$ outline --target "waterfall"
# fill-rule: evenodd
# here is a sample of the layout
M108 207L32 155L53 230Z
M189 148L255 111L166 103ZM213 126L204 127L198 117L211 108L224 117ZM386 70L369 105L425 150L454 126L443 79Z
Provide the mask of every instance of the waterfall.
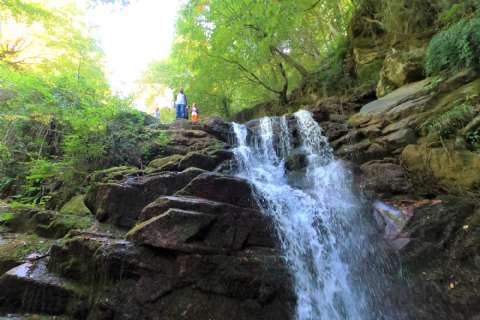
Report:
M270 216L275 224L285 260L292 274L297 301L296 320L321 320L350 319L354 320L401 319L390 310L382 288L386 284L382 269L386 268L380 258L383 254L371 237L376 232L367 220L363 203L352 190L352 177L341 161L335 160L332 150L320 127L307 111L298 111L290 121L284 117L262 118L256 126L251 128L238 124L233 124L237 145L234 151L238 166L237 175L250 181L255 187L258 201L265 214ZM293 175L284 168L289 156L299 154L306 156L306 167ZM295 139L291 134L289 122L293 122L297 132Z

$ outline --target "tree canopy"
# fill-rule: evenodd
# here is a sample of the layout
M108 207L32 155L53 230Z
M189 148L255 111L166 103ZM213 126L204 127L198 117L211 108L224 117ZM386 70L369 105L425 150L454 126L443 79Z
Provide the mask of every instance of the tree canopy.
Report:
M353 6L352 0L331 1L327 0L268 1L225 0L188 0L182 8L177 21L175 39L170 57L166 60L152 63L145 74L144 81L148 83L164 83L177 90L183 86L190 95L190 101L195 101L204 107L204 112L221 114L228 117L231 113L244 107L267 99L276 98L283 104L288 103L288 93L303 81L307 80L340 38L345 37Z

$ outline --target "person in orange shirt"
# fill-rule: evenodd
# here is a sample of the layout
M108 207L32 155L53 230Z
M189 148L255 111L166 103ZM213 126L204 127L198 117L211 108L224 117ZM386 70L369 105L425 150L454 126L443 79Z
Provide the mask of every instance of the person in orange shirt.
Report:
M197 106L196 103L193 103L191 109L191 120L192 122L196 122L198 119L198 113L199 111Z

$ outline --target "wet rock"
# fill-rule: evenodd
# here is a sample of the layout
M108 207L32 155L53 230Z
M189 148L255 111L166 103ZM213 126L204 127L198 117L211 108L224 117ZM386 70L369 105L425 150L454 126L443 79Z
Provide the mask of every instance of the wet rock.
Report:
M375 138L379 136L382 132L381 126L377 124L373 124L360 129L358 129L358 133L361 137L370 138Z
M241 207L257 209L258 205L254 197L254 191L252 186L245 180L235 177L219 174L207 172L199 175L194 179L182 190L176 193L177 195L188 196L193 196L230 204Z
M103 222L107 221L121 228L129 228L134 225L142 209L148 204L153 201L158 197L164 195L171 195L186 186L192 179L205 171L200 169L192 168L179 172L165 172L149 176L139 177L132 179L120 184L116 183L102 183L97 185L90 190L86 197L87 204L95 214L98 220Z
M231 151L223 150L214 150L207 153L191 152L186 155L174 155L162 158L158 158L149 163L149 168L153 168L147 171L150 173L169 171L181 171L193 167L209 171L214 169L222 162L232 157Z
M308 160L305 154L297 153L295 153L290 156L287 159L285 163L285 168L290 171L300 170L305 168L308 164Z
M387 196L412 192L412 185L408 179L408 176L406 170L398 164L391 163L372 162L361 165L361 169L364 176L365 188L372 191L381 196Z
M51 240L41 238L35 235L16 233L0 233L0 275L15 267L24 263L30 260L35 260L39 257L45 256L52 242Z
M35 262L28 262L10 270L0 278L0 309L4 312L24 312L41 313L55 315L59 315L67 313L69 309L75 309L76 305L82 304L80 290L75 290L76 286L53 274L49 273L44 260L40 260Z
M324 133L329 139L331 141L335 140L348 133L348 126L345 124L334 122L323 122L320 124Z

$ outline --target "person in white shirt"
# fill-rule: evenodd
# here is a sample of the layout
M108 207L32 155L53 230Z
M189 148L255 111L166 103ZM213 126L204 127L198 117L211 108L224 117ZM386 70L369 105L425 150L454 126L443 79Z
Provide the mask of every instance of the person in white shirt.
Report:
M187 99L184 93L184 92L183 88L181 88L176 98L175 104L176 108L176 118L178 119L182 118L186 119L187 117L186 111L187 103Z
M154 111L153 117L154 116L160 123L160 111L158 107L156 107Z

